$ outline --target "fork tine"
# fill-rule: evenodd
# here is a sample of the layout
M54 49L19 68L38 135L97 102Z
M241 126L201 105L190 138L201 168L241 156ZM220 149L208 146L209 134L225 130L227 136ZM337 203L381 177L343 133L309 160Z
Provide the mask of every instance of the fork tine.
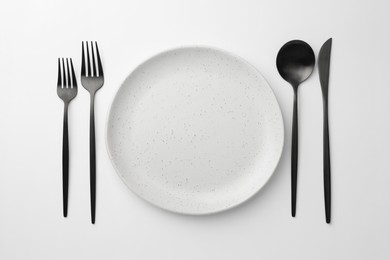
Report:
M95 76L96 78L97 74L96 68L95 57L94 50L92 41L91 40L91 44L92 60L93 72L93 76Z
M101 61L99 52L97 42L95 42L96 49L97 59L98 65L99 77L103 77L104 76L103 74L103 70Z
M70 58L71 69L72 73L72 84L73 88L77 88L77 81L76 79L73 65L72 58Z
M85 61L84 46L84 42L82 42L82 57L81 72L81 76L86 76L85 65Z
M71 88L71 81L70 72L68 58L66 58L67 68L67 80L68 78L67 83L68 83L67 87L70 88Z
M67 86L67 82L65 70L64 58L62 58L62 68L63 74L62 72L63 80L63 88L66 88Z
M92 76L91 69L90 55L89 51L88 42L86 42L86 50L87 60L88 72L87 76L90 77Z
M57 87L60 88L62 87L61 70L61 67L60 58L58 58L58 76Z

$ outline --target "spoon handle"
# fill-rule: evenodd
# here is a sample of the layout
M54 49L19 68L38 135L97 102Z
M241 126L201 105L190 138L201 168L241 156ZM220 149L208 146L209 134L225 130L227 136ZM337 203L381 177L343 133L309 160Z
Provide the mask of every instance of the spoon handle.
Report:
M292 140L291 161L291 203L292 216L295 217L296 211L296 206L297 184L297 178L298 156L298 92L297 88L294 88L294 100L293 115L292 136Z
M323 164L324 170L324 190L325 206L326 222L330 224L331 214L331 178L330 157L329 138L328 115L328 105L327 100L324 100L323 105L324 103L324 111L323 120L324 118L323 127L323 160L324 166Z

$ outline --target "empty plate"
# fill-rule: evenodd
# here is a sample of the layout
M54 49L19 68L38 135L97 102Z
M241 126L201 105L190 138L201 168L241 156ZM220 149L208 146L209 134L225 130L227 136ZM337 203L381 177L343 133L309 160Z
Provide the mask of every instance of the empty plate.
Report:
M272 90L259 72L251 65L239 57L218 49L199 47L189 47L166 51L146 61L133 71L124 82L115 97L110 110L107 126L107 145L110 157L118 174L130 189L145 200L164 209L185 214L205 214L217 212L231 208L245 201L263 187L277 166L283 147L284 135L283 122L280 109Z

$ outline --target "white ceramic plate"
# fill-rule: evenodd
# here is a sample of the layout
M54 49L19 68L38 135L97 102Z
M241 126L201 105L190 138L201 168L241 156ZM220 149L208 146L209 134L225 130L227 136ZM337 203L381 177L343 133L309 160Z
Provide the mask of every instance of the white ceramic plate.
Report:
M283 122L280 109L272 90L259 72L244 60L227 52L211 48L189 47L171 50L152 57L133 71L120 88L113 102L109 115L107 127L107 144L110 157L118 174L131 190L147 201L166 210L187 214L205 214L217 212L233 207L245 201L257 192L269 179L276 167L282 151L284 138Z

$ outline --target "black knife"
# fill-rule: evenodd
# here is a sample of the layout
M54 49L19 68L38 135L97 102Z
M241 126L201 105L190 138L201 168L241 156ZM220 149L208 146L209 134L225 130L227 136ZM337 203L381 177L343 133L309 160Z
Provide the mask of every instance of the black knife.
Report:
M323 144L324 176L324 188L325 208L326 222L330 224L331 216L331 170L330 159L329 138L328 115L328 89L329 81L330 61L332 41L332 38L329 38L323 45L320 50L318 62L320 83L321 84L323 99Z

